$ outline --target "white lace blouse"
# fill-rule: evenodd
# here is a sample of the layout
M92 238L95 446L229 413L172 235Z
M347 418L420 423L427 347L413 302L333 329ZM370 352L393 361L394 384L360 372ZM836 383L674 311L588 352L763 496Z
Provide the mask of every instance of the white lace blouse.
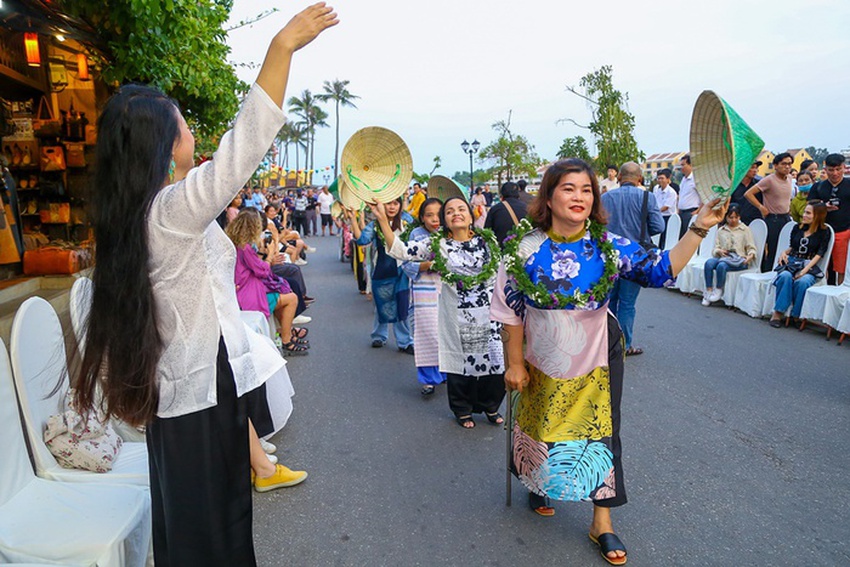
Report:
M236 253L234 246L215 220L247 181L260 163L285 120L284 113L256 83L246 97L232 129L223 136L213 159L191 170L185 179L162 189L153 201L148 218L150 260L149 264L159 330L165 346L157 370L160 401L157 414L161 418L177 417L216 405L216 366L219 338L223 336L239 396L253 390L284 366L285 362L272 346L257 335L247 332L241 320L235 292L234 278Z

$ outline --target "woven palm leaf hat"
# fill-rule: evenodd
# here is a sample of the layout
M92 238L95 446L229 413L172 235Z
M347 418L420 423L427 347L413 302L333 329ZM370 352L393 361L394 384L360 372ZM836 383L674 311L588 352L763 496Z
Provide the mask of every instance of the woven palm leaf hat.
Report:
M339 202L346 208L353 210L362 210L365 206L362 200L357 197L351 190L345 182L342 177L338 177L338 183Z
M437 198L444 202L451 197L465 197L463 189L453 180L443 175L436 175L429 178L427 189L427 196L430 198Z
M341 158L341 177L345 184L360 200L368 203L378 201L386 203L400 197L407 189L413 174L413 163L409 149L400 136L390 130L380 127L366 127L354 133L345 144Z
M334 201L331 207L331 213L332 217L337 218L341 217L343 214L343 207L339 201Z
M739 184L757 158L764 146L764 142L729 104L714 92L707 90L702 92L696 102L693 112L690 133L690 152L697 191L704 203L717 197L726 200Z

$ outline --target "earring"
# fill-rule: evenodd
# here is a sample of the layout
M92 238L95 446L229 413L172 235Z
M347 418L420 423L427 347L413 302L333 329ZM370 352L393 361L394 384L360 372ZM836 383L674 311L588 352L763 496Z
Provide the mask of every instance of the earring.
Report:
M585 229L588 230L589 230L591 223L591 222L590 218L587 218L585 222Z
M176 162L172 159L170 162L168 170L168 174L169 182L173 184L176 166Z

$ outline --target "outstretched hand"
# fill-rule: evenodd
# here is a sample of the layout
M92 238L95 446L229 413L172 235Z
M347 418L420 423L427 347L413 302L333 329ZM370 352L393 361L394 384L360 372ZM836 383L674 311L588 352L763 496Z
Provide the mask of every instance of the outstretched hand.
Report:
M387 221L387 218L385 206L382 202L376 202L374 203L369 203L369 206L372 212L379 221Z
M720 223L724 218L727 210L731 201L728 198L725 203L719 208L720 198L715 198L707 203L703 204L699 211L695 222L700 227L708 229Z
M297 51L311 42L324 30L339 23L338 15L324 2L318 2L295 15L277 35L275 40L280 42L285 48L292 52Z

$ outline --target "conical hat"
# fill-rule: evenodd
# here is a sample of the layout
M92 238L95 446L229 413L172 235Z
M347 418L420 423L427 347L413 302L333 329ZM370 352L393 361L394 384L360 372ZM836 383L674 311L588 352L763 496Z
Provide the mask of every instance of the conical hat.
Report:
M333 195L335 199L339 199L339 197L338 178L335 178L328 188L329 189L329 193Z
M331 207L331 213L332 217L337 218L343 215L343 208L339 201L334 201Z
M444 202L451 197L457 196L466 198L463 190L454 180L442 175L436 175L429 178L427 189L427 194L429 198L437 198Z
M412 157L406 144L398 135L387 129L379 127L367 127L356 132L346 143L341 156L341 176L348 188L361 200L367 202L380 201L385 203L400 197L407 189L413 173Z
M728 198L744 177L764 147L764 142L734 110L725 101L712 91L707 91L701 93L695 105L692 117L690 136L690 152L696 186L698 192L704 203L716 197Z
M338 186L339 200L344 207L354 210L362 210L366 205L353 193L345 182L341 176L338 180Z

